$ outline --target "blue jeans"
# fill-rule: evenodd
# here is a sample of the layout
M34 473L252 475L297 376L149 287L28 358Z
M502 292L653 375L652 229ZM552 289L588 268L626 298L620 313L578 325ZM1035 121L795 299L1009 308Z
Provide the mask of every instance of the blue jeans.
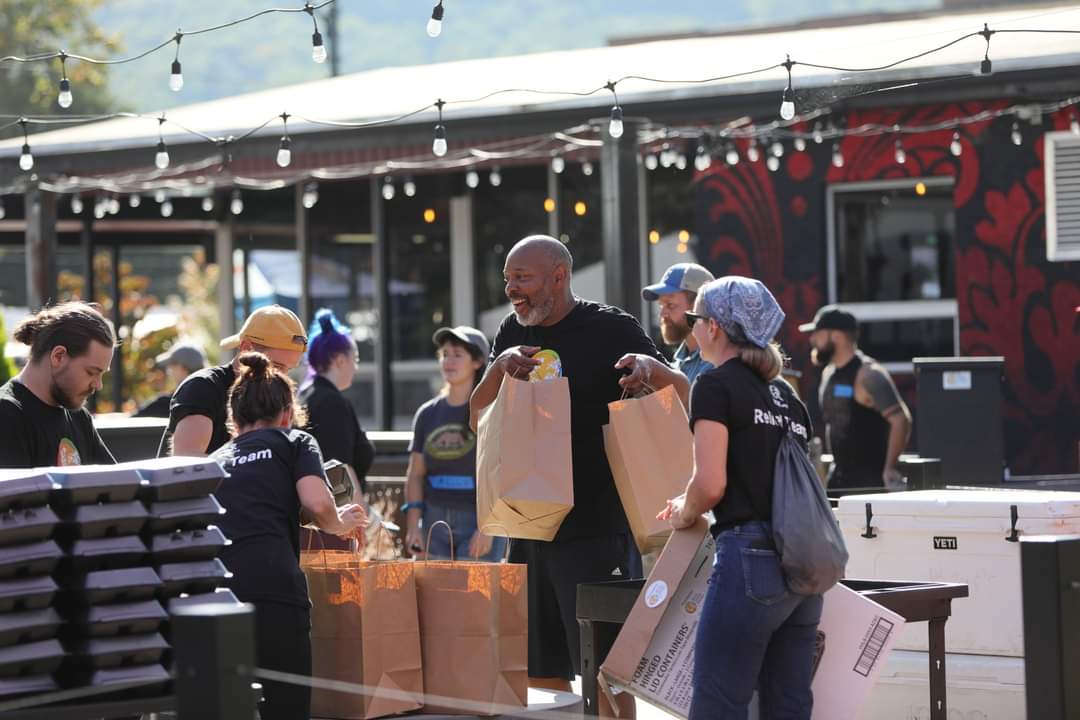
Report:
M822 610L822 595L798 595L788 591L768 523L751 522L721 532L717 538L716 558L696 638L693 694L689 720L744 720L755 688L759 692L760 720L810 719L813 699L810 690L818 624Z
M449 559L451 555L449 534L444 526L436 527L430 534L430 542L427 533L434 523L441 520L448 523L453 532L453 556L455 560L474 560L469 554L469 543L477 528L476 509L456 509L427 502L422 517L422 530L425 543L429 543L427 549L429 559ZM504 557L507 539L494 536L490 552L475 559L491 562L498 562Z

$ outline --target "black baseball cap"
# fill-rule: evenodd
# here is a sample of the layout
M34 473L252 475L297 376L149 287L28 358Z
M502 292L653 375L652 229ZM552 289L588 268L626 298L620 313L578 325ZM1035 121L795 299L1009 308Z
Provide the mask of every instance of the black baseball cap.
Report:
M857 320L853 314L836 305L828 305L819 309L811 323L802 324L798 328L800 332L813 332L817 330L835 330L849 332L857 332L858 324Z

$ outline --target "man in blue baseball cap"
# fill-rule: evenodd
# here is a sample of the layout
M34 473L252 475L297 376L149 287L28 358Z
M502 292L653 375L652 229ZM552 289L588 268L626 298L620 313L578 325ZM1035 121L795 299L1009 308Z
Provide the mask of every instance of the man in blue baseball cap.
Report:
M685 313L693 308L699 289L705 284L715 279L713 274L701 265L693 263L678 263L668 268L659 282L643 288L642 295L645 300L658 302L662 338L666 344L676 348L674 355L675 367L685 375L692 385L697 375L714 367L702 358L696 341L691 333Z

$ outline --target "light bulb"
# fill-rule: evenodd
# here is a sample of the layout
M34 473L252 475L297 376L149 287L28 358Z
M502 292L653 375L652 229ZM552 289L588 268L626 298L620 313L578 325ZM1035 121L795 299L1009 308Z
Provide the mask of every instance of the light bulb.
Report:
M591 176L593 174L594 170L592 163L589 161L584 161L581 165L581 170L583 175L587 176Z
M6 215L6 211L2 202L1 200L0 203L0 219L4 219Z
M444 17L444 9L441 2L434 6L431 17L428 22L426 28L427 34L433 38L439 37L441 33L443 17Z
M34 159L32 155L28 144L24 143L22 147L19 162L19 167L24 171L28 171L32 169L34 165Z
M1022 145L1023 139L1018 123L1014 122L1012 125L1011 134L1011 140L1014 145L1018 146Z
M688 161L685 155L686 154L678 153L675 160L675 165L677 169L682 170L686 169Z
M318 188L317 184L312 182L306 185L302 198L302 204L307 209L313 208L317 203L319 198L318 193Z
M901 141L898 139L895 144L895 150L894 157L897 164L905 164L906 160L906 153L903 146Z
M159 140L155 156L155 164L157 168L163 170L169 167L170 158L163 140Z
M108 214L114 215L118 214L120 210L120 205L118 197L113 197L108 200L107 206L107 210Z
M837 168L842 168L844 165L844 158L838 143L835 143L833 147L832 162L833 166Z
M816 124L813 131L813 140L815 144L822 144L824 138L821 130Z
M405 180L403 184L403 191L407 197L414 197L416 193L416 185L414 181L410 178Z
M703 172L711 166L711 158L709 154L703 150L705 148L699 148L699 152L695 157L694 164L696 171Z
M651 170L656 170L659 164L658 157L654 154L650 154L645 156L644 163L646 169Z
M233 192L230 204L230 212L234 215L238 215L242 213L244 208L243 200L239 191L238 190Z
M65 109L70 108L73 102L73 96L70 89L70 82L66 77L60 80L60 91L58 97L58 103L60 107Z
M609 134L612 138L617 139L621 137L624 131L623 120L623 113L621 107L617 105L611 109L611 118L609 124Z
M950 151L953 156L960 157L962 153L962 146L960 140L959 132L954 132L950 146Z
M382 196L386 201L392 200L395 196L396 191L392 179L389 177L385 177L381 190Z
M676 155L666 143L661 150L659 157L659 162L662 167L667 168L671 167L674 163L676 159Z
M173 213L174 208L170 200L166 200L160 207L160 212L163 217L170 217Z
M985 57L980 66L980 74L987 75L992 73L992 64L991 60L987 57Z
M758 162L760 158L760 152L756 143L757 142L752 140L748 148L747 153L747 157L750 162Z
M165 189L159 189L155 191L154 198L156 203L163 203L167 199L167 195Z
M557 174L561 174L565 169L565 160L562 155L557 155L552 158L551 163L551 168L553 173Z
M73 214L81 214L84 208L84 206L81 197L77 194L73 194L71 200L71 210Z
M783 120L788 121L792 120L795 116L795 108L794 95L790 86L784 90L782 97L782 102L780 108L780 116Z
M1070 131L1074 134L1080 135L1080 118L1079 120L1075 114L1071 117L1070 124Z
M179 92L183 87L184 81L181 69L181 64L178 60L174 60L171 67L171 72L169 80L169 87L172 92Z
M492 187L496 187L500 186L502 181L501 173L497 167L491 169L489 176L489 181Z
M312 52L312 57L313 61L319 64L324 63L327 58L327 52L320 32L314 31L312 38L312 43L313 47Z
M278 166L284 168L289 166L291 162L291 140L287 136L282 137L276 157L276 162Z
M725 160L728 165L733 166L737 165L739 161L739 154L737 149L734 145L730 145L726 151Z
M784 154L784 147L781 141L776 141L770 146L770 151L772 155L778 158L782 157Z
M440 123L435 126L434 137L432 148L433 154L437 157L442 157L446 155L447 151L446 131L444 126Z
M469 188L474 188L478 187L479 183L479 177L478 173L474 170L470 170L466 173L465 180L466 183Z
M214 207L214 199L212 195L208 195L202 199L201 207L203 211L208 213L213 211Z
M105 205L100 202L95 202L94 215L96 219L103 219L106 213L106 209Z
M770 171L774 172L778 170L780 166L780 159L774 155L771 156L766 159L766 165Z
M793 142L793 145L796 151L801 152L805 151L807 146L805 138L800 137L796 137Z
M128 203L131 208L138 208L141 203L141 196L136 193L129 195Z

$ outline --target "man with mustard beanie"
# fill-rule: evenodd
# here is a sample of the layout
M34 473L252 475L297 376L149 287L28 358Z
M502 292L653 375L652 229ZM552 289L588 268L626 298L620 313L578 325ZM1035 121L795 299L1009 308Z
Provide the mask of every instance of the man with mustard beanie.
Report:
M236 378L235 360L222 365L205 368L187 377L174 392L170 403L169 422L159 446L158 455L206 456L224 445L230 438L227 422L228 393ZM222 340L220 344L223 349L242 352L256 351L265 354L277 369L286 372L298 366L307 347L307 337L303 324L293 312L279 305L258 308L246 320L239 333Z

